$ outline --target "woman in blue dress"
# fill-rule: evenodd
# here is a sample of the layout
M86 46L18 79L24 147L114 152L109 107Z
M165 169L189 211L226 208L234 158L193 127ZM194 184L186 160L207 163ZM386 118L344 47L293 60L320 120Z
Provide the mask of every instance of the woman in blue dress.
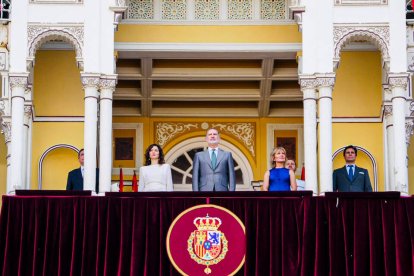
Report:
M265 172L264 177L263 190L266 191L292 191L290 190L296 191L297 187L295 175L293 171L285 168L286 156L286 150L282 147L277 147L272 151L271 158L271 163L272 169Z

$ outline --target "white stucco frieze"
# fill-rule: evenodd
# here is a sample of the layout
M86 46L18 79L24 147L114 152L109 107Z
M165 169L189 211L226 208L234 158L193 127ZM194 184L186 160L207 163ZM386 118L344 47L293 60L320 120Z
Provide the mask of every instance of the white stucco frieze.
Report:
M6 144L10 142L11 140L11 122L7 122L3 120L1 122L1 134L2 132L5 136L5 142Z
M182 123L164 122L166 123L159 122L161 123L156 123L155 128L155 134L156 142L161 146L163 146L167 144L167 143L178 135L183 133L188 132L192 129L196 129L200 126L196 123Z
M81 77L81 81L84 88L92 87L96 89L98 89L100 84L100 77L98 76L94 76L82 75Z
M413 118L408 118L405 123L406 133L406 144L409 145L410 143L410 139L414 132L414 123Z
M9 84L12 89L16 87L21 87L25 89L26 90L28 83L28 78L23 76L9 76Z
M255 123L214 123L211 127L221 131L226 132L233 135L234 136L243 143L253 156L255 156Z
M368 25L367 26L355 25L347 25L343 26L334 26L333 32L334 44L334 68L337 68L340 57L340 53L344 46L352 41L357 40L366 40L374 44L381 50L382 58L384 62L388 63L389 59L389 47L390 35L389 26L387 25L380 26L376 25L372 26Z
M83 26L75 25L72 26L68 25L28 25L28 36L27 40L28 50L28 67L32 66L37 49L39 49L43 43L53 40L62 40L72 45L75 49L78 65L82 70L83 64L83 56L84 34L84 30Z
M406 89L408 84L408 76L399 76L393 77L391 74L389 77L389 87L392 89L396 87L400 87L404 89Z

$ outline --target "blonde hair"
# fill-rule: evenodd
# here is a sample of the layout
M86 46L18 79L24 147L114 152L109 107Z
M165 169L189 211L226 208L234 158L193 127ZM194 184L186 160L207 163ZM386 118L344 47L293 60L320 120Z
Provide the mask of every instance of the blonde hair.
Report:
M276 161L273 160L274 156L278 151L282 151L285 155L285 163L287 159L286 156L286 151L284 147L277 147L273 149L271 154L270 157L270 164L273 169L276 165Z

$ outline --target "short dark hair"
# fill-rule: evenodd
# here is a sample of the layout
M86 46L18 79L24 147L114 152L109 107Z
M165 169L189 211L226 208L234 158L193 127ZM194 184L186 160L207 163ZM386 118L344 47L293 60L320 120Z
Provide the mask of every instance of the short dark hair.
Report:
M79 150L78 153L78 160L80 156L80 155L84 150L83 148Z
M351 147L354 151L356 156L357 156L357 148L356 147L352 145L349 145L345 147L343 151L343 155L345 156L345 153L347 149L351 149Z
M159 160L158 164L160 164L160 165L165 163L163 150L162 149L160 145L156 144L153 144L149 145L145 152L145 164L146 166L151 165L151 161L150 154L149 154L151 150L154 146L158 148L159 152Z

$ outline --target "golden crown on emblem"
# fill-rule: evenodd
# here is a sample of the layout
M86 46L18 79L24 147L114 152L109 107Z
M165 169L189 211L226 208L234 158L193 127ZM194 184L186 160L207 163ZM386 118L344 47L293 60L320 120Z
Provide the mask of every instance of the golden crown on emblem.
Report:
M221 219L216 217L209 217L208 213L206 216L207 217L199 217L195 218L193 223L197 228L199 230L217 230L220 226L222 223Z

